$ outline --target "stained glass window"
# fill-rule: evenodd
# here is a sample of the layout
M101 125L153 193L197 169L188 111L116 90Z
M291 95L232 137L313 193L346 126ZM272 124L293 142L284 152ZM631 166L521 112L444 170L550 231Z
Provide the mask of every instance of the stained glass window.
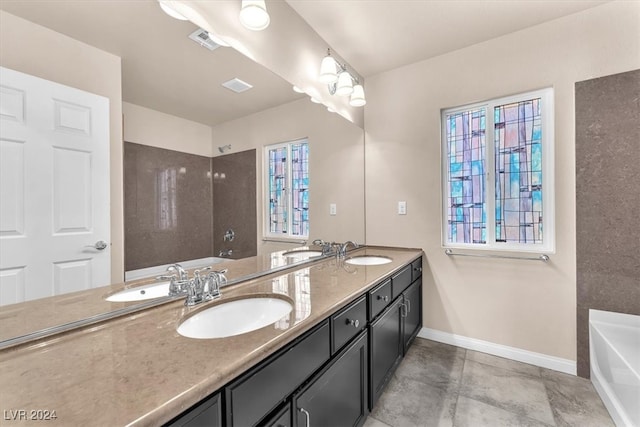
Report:
M267 163L267 175L266 175L268 199L268 217L267 234L272 236L289 237L307 237L309 233L309 155L308 142L305 140L265 147Z
M550 192L553 187L552 128L553 93L551 88L531 93L489 101L485 103L442 111L443 139L443 241L446 246L473 247L484 247L492 249L525 250L533 245L549 250L553 248L553 204ZM485 139L494 143L486 144Z
M496 167L495 182L495 238L497 242L542 243L543 212L542 207L542 151L541 100L538 98L494 107L494 117L495 163Z
M474 109L450 114L446 116L447 174L447 199L448 241L460 243L485 243L486 237L485 168L485 136L486 122L484 109Z

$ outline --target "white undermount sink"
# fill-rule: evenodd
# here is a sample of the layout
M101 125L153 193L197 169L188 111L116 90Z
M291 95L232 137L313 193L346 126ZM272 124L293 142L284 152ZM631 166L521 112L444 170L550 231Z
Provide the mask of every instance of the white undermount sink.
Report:
M297 260L301 260L321 256L323 252L314 250L291 250L293 251L283 252L283 256L287 258L294 258Z
M280 298L257 297L255 298L248 298L227 302L201 311L190 317L180 324L176 331L181 335L189 338L204 339L221 338L238 335L256 330L272 324L286 316L292 311L292 304Z
M346 259L345 262L349 264L356 265L380 265L389 263L393 260L389 257L378 255L362 255L360 256L356 256Z
M161 297L168 296L170 281L165 281L123 290L113 294L107 297L106 300L112 302L126 302L147 300Z

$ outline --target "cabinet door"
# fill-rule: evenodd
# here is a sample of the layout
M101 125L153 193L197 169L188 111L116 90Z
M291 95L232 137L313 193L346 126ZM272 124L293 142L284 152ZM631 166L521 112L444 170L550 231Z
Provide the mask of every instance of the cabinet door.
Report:
M391 305L379 318L370 325L370 387L369 408L373 408L388 381L402 358L403 354L402 313L401 307L403 303L402 298L398 298Z
M336 358L334 362L317 375L310 383L293 397L294 407L294 425L298 427L335 427L362 426L368 414L367 400L368 392L368 382L367 378L368 366L367 356L368 352L367 331L365 330Z
M215 427L222 426L222 414L220 400L220 394L216 392L216 394L206 399L189 410L166 425L170 427Z
M403 297L405 306L403 309L404 313L404 328L403 349L404 355L419 332L422 326L422 299L421 295L422 283L422 279L419 278L404 292Z

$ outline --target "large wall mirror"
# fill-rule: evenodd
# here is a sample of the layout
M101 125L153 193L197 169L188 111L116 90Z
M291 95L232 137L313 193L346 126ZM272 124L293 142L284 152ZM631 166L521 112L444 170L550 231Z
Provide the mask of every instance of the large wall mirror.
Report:
M123 258L123 268L111 274L111 285L69 293L63 298L49 296L24 303L0 305L0 342L21 335L139 304L106 302L103 297L122 285L125 268L135 270L207 256L238 259L238 276L251 270L269 270L273 265L263 260L269 252L290 249L317 238L335 241L353 240L364 244L364 130L292 90L291 84L227 46L209 50L188 37L199 29L188 21L176 21L162 12L155 0L129 2L97 1L58 2L52 1L3 1L1 5L2 31L0 57L1 66L47 79L49 68L75 77L62 83L81 88L88 81L121 81L121 98L115 95L109 101L120 103L123 116L123 135L111 135L111 145L123 144L121 160L111 166L112 181L122 186L123 209L111 210L111 223L123 225L124 242L113 242L112 258ZM309 239L265 239L264 146L305 138L309 144ZM121 69L114 71L101 67L97 53L94 68L80 69L95 58L74 62L74 54L85 55L96 48L122 58ZM238 94L220 85L236 77L254 86ZM174 188L164 188L164 203L150 190L174 182ZM233 228L235 241L225 240L225 232ZM170 193L179 189L190 196L186 199ZM175 210L171 215L158 214L168 207ZM178 182L191 173L200 178ZM329 212L332 203L338 207L334 215ZM31 34L33 39L26 40L19 35ZM195 245L200 249L194 254L189 252ZM240 264L247 255L250 264Z

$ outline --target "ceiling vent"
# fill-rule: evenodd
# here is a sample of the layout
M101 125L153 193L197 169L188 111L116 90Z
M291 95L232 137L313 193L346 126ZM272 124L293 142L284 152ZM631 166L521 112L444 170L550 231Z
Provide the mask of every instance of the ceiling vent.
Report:
M237 93L239 93L243 92L252 88L253 86L237 78L235 78L230 80L223 83L222 84L225 88L229 89Z
M212 51L216 49L221 46L212 40L209 36L208 32L202 29L198 29L189 35L189 38L197 43L202 46Z

